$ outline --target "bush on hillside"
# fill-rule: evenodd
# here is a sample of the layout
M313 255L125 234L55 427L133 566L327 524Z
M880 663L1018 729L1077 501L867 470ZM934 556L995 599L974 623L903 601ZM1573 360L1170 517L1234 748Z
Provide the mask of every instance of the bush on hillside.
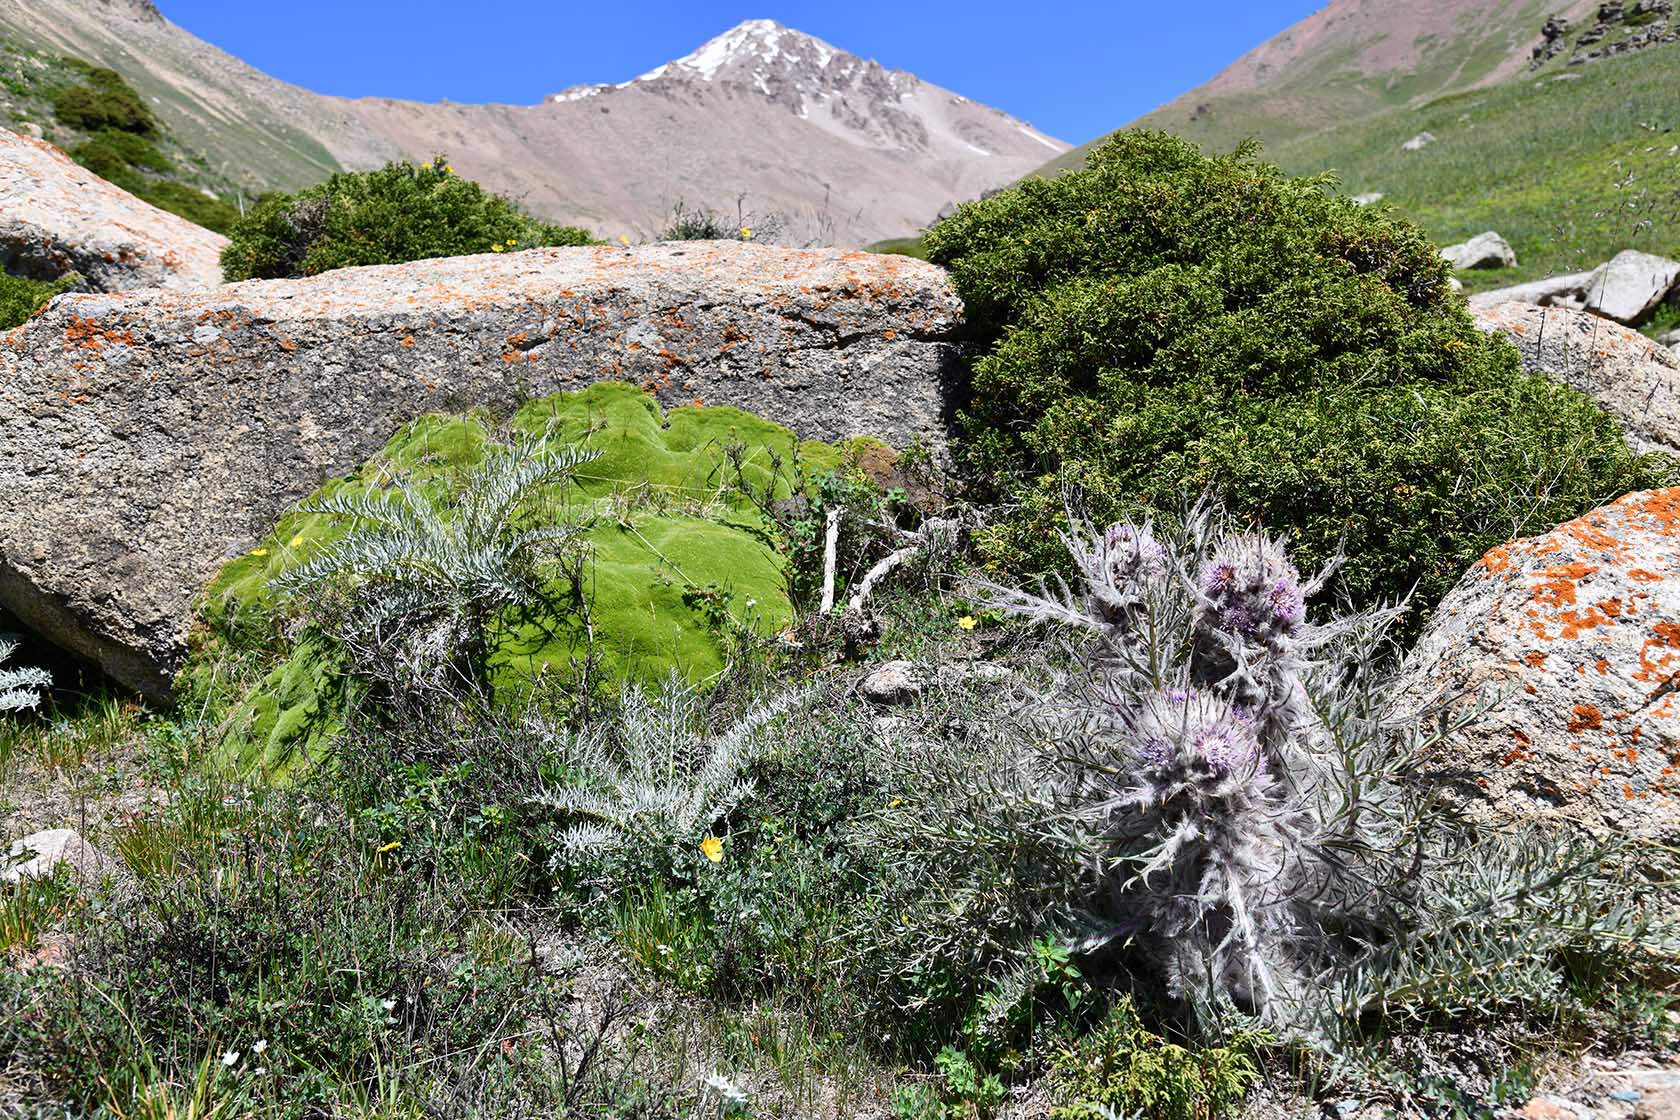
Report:
M113 130L145 137L155 136L159 131L157 121L138 93L115 70L83 65L86 80L82 83L61 88L53 96L53 112L60 123L90 133Z
M399 263L427 258L507 251L543 246L592 244L588 231L537 221L504 198L454 174L444 155L428 163L395 162L378 171L337 173L324 182L294 194L276 194L263 199L229 230L230 243L221 256L226 279L303 277L346 266Z
M1093 516L1107 520L1129 511L1170 512L1187 493L1216 492L1238 513L1287 534L1304 565L1319 566L1342 544L1349 556L1337 588L1364 605L1418 591L1410 630L1478 555L1504 539L1555 525L1623 492L1655 484L1668 467L1632 456L1614 422L1580 393L1524 375L1513 348L1478 331L1448 284L1447 269L1426 237L1405 222L1328 195L1321 179L1293 179L1256 160L1251 147L1214 159L1165 134L1121 133L1091 154L1087 169L1023 185L964 208L927 235L931 259L949 268L984 353L972 366L966 425L968 462L1012 512L981 541L989 564L1034 574L1063 564L1055 538L1071 488Z

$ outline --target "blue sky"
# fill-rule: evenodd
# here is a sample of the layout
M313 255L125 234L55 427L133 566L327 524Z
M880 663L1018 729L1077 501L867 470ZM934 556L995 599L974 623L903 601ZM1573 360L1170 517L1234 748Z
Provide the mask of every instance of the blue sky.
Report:
M1199 0L1193 5L1167 0L1047 0L838 0L822 3L787 0L618 0L502 0L288 0L276 5L216 0L157 0L168 19L280 79L328 94L531 104L569 84L625 80L682 54L745 18L770 18L1022 117L1046 132L1077 143L1112 129L1208 79L1239 54L1323 6L1324 0Z

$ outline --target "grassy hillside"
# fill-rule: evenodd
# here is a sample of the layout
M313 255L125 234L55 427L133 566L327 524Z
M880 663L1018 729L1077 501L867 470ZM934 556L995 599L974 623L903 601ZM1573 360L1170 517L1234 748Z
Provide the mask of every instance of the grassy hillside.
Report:
M1327 11L1291 29L1244 57L1214 80L1137 119L1129 127L1167 131L1193 141L1209 152L1229 151L1246 138L1257 138L1268 148L1359 119L1402 108L1484 81L1536 36L1548 14L1562 6L1559 0L1520 0L1459 3L1455 21L1433 26L1426 14L1342 0L1335 18ZM1105 137L1099 137L1047 163L1041 174L1084 166L1086 154ZM1395 52L1385 40L1415 35L1416 45L1402 64L1380 71L1381 59Z
M1675 258L1680 251L1680 44L1442 98L1416 110L1402 109L1268 147L1266 157L1295 174L1334 170L1347 193L1382 192L1384 200L1446 245L1490 228L1502 233L1517 252L1519 268L1463 274L1468 287L1489 287L1595 266L1621 249L1633 247ZM1420 151L1402 151L1405 140L1427 130L1438 140Z
M176 135L158 120L148 103L121 76L80 59L48 53L0 35L0 126L29 132L34 125L48 139L94 173L154 205L211 229L225 232L237 217L235 183L212 168L211 160L181 144Z
M115 70L137 91L167 131L185 163L191 163L215 190L231 194L236 186L249 196L273 189L296 189L316 182L342 167L321 141L293 124L322 99L268 79L243 80L240 63L175 32L167 23L121 17L110 4L38 2L0 6L0 37L13 54L26 54L50 64L64 56ZM0 94L0 126L29 102L8 91ZM243 95L255 81L261 96Z

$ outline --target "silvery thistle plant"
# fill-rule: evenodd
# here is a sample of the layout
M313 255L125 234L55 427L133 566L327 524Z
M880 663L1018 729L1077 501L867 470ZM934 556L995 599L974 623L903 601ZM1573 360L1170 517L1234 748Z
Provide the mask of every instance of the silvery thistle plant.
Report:
M1034 717L1035 736L1043 745L1043 777L1054 789L1056 825L1084 856L1082 902L1069 919L1086 954L1122 939L1143 950L1161 971L1170 992L1212 1015L1233 1008L1275 1025L1315 1018L1316 977L1328 964L1336 941L1377 915L1375 884L1391 881L1415 840L1416 801L1401 786L1407 734L1382 724L1369 659L1401 608L1393 605L1314 624L1305 607L1336 567L1303 580L1280 541L1259 532L1217 530L1212 510L1198 506L1180 533L1160 536L1151 523L1122 522L1099 532L1076 528L1066 538L1077 581L1034 591L992 589L996 607L1087 634L1081 675Z

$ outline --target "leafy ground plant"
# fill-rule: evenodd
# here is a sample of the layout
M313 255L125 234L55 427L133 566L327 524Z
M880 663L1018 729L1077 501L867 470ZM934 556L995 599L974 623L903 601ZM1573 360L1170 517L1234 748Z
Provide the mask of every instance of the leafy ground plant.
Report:
M51 687L51 675L44 670L28 667L0 668L0 714L35 708L40 702L43 691ZM8 635L0 635L0 665L4 664L18 649L17 642Z

